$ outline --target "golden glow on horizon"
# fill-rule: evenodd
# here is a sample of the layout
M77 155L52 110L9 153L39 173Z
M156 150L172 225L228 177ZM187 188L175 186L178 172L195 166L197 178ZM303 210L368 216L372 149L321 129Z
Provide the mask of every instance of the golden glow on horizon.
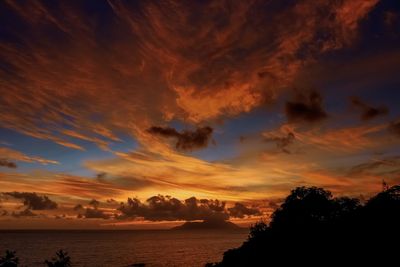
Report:
M365 36L363 25L378 4L379 0L346 0L340 1L304 0L291 4L274 6L262 1L240 1L233 6L221 0L203 4L147 1L135 7L121 1L106 1L106 7L92 18L79 3L60 2L56 12L38 0L23 4L7 0L4 5L17 25L26 30L8 32L14 41L0 41L0 122L4 137L0 141L0 228L49 227L93 228L100 227L161 227L174 225L182 221L149 222L141 218L118 220L112 216L128 198L136 198L143 202L154 195L168 195L183 201L192 197L227 201L227 208L239 202L262 211L262 215L249 215L228 219L246 225L264 216L268 216L286 194L296 186L312 185L324 187L339 195L368 195L379 191L382 178L398 183L400 158L392 151L399 141L396 135L396 111L391 113L377 103L367 104L372 97L365 92L366 100L350 107L331 102L333 97L344 99L357 94L363 99L369 74L378 72L373 83L378 84L397 71L400 55L397 50L346 60L350 50ZM23 198L13 198L1 192L35 192L40 196L46 195L58 204L57 209L28 207ZM94 212L92 219L79 218L76 208L80 203L82 211ZM341 50L345 53L344 60L339 59ZM96 199L100 204L87 204ZM159 132L148 131L156 126Z

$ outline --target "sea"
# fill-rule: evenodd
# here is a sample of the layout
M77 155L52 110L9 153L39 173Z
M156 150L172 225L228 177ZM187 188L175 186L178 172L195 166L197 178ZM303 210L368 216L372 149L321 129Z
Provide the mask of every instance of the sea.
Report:
M209 262L216 262L222 260L224 251L240 246L247 238L248 230L195 230L191 231L173 230L63 230L24 230L0 231L0 258L4 255L6 249L15 251L20 261L20 265L29 267L44 266L44 260L52 258L58 250L62 249L68 252L72 262L72 266L81 267L118 267L139 266L152 267L161 266L192 267L203 266Z

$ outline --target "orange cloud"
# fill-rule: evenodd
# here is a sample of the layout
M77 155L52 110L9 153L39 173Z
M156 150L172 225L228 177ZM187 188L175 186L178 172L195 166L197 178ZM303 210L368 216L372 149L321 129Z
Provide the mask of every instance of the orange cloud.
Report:
M356 152L370 148L377 147L378 145L382 148L383 144L389 145L388 140L386 140L379 135L384 129L385 131L388 125L380 125L347 127L334 129L326 129L318 127L305 130L300 130L297 126L286 124L276 131L271 131L263 133L265 137L285 135L292 133L295 137L296 142L304 145L308 145L314 148L335 152ZM381 143L376 142L377 138L382 138Z
M77 139L92 142L107 151L112 143L121 141L118 135L125 134L139 141L139 148L129 153L114 152L116 157L101 161L87 160L82 164L87 168L98 173L108 173L104 178L87 178L58 173L0 173L0 186L9 191L24 191L48 194L64 200L67 206L90 198L124 200L134 192L139 199L161 193L181 197L217 198L230 201L255 200L281 196L294 186L306 183L315 183L332 188L336 183L344 190L352 190L353 181L335 171L326 173L319 171L324 163L314 162L321 150L343 154L374 147L377 142L373 139L386 125L331 129L318 128L305 130L289 125L263 135L279 142L281 151L288 145L295 147L293 155L272 155L256 142L242 150L240 157L220 162L210 162L179 152L146 130L155 125L164 125L174 119L196 125L212 125L216 121L248 112L263 104L273 102L292 85L304 68L314 64L322 53L349 46L356 40L359 23L376 4L377 0L344 0L340 1L312 0L293 1L288 5L275 5L270 1L215 1L207 2L145 1L132 8L129 2L109 0L107 27L99 31L102 16L86 16L79 2L59 2L57 13L38 0L23 5L13 1L6 1L6 12L18 18L27 32L15 31L9 33L15 43L0 41L0 58L7 70L0 68L1 105L0 122L2 126L36 138L49 140L72 149L85 150L83 146L76 143ZM11 160L48 164L56 161L30 156L7 148L1 148L0 152ZM304 146L316 149L318 153L290 159L301 153ZM200 147L209 141L209 132Z
M369 12L380 0L369 0L367 1L344 1L342 5L338 6L335 13L336 13L335 19L337 24L335 29L337 34L340 38L344 44L348 44L352 42L354 38L354 31L357 29L359 21L366 16ZM335 43L336 47L341 44Z
M259 170L255 170L250 167L241 167L220 163L213 163L176 153L171 153L165 152L161 154L157 154L144 151L138 151L130 153L115 153L119 158L107 160L93 161L86 161L84 166L97 172L104 172L115 176L132 177L136 179L142 179L151 183L151 187L147 188L143 188L137 193L139 197L143 197L147 195L154 195L161 192L179 197L190 197L194 195L203 198L220 198L226 200L241 200L244 198L253 198L261 193L252 193L246 192L246 195L230 190L235 187L243 187L265 183L265 179L259 175ZM248 177L247 181L243 181L243 177Z
M331 130L321 134L320 132L312 130L313 131L302 134L302 133L297 135L300 141L318 146L319 148L334 151L336 150L353 152L361 150L367 148L371 148L377 145L376 138L371 137L374 133L378 133L386 128L385 125L378 125L376 126L363 126L346 128Z
M144 129L163 120L176 118L194 123L247 112L264 103L273 101L282 91L291 84L301 68L312 63L320 53L350 44L357 31L358 24L376 4L376 0L318 1L304 1L291 5L274 7L262 1L240 2L234 6L223 1L208 3L181 3L170 1L141 3L135 10L122 1L108 1L110 19L106 30L111 36L106 43L97 39L96 27L99 21L89 20L80 7L80 3L60 3L57 15L43 3L38 1L21 5L12 1L7 1L9 12L19 17L30 33L24 36L16 31L12 33L19 47L3 41L0 45L0 54L3 61L16 71L2 73L2 90L0 122L3 126L38 138L51 140L61 145L76 149L85 149L74 143L71 137L91 141L106 149L109 142L118 141L117 132L123 132L138 137ZM298 56L304 47L309 47L308 57ZM42 34L44 25L52 30L51 34ZM327 38L318 37L320 30L329 33ZM216 17L224 19L215 24Z
M0 157L5 159L18 161L29 162L35 162L46 165L47 164L58 164L60 163L54 160L45 159L40 157L32 156L25 155L24 153L8 148L4 147L0 147Z

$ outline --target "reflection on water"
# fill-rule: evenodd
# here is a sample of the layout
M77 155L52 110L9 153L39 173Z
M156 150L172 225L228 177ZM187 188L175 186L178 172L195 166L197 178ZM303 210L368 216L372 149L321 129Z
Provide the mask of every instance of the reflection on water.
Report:
M10 231L0 231L0 253L4 253L5 249L16 250L22 265L33 266L43 266L43 261L52 257L58 249L63 249L69 252L74 266L98 267L103 266L126 266L145 262L146 266L203 266L207 262L221 261L223 252L228 249L239 246L247 237L248 230L232 231L173 231L165 230L151 231Z

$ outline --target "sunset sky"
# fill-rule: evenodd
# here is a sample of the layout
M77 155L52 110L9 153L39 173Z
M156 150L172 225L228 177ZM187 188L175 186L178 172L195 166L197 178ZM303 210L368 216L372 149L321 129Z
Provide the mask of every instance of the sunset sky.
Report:
M5 0L0 2L0 209L0 228L113 228L136 227L164 228L190 220L217 218L247 224L270 214L290 190L298 186L320 186L332 191L335 195L368 196L381 190L383 179L390 185L400 184L400 0L348 0L192 1L49 1L21 1Z

